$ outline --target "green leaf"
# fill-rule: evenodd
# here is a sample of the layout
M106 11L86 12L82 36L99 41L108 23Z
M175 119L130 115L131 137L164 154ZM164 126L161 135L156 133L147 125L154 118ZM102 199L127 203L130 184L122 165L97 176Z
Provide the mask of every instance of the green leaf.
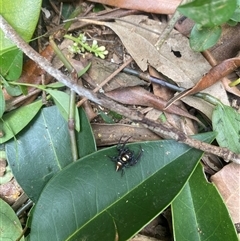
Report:
M221 35L222 30L220 26L210 27L212 28L206 27L201 27L198 25L194 25L190 35L190 45L193 50L199 52L203 51L215 45L220 37Z
M114 123L114 121L112 117L104 112L100 110L98 112L99 116L101 116L101 117L105 123L112 124Z
M8 52L1 55L0 56L0 61L1 65L0 66L0 72L3 77L8 80L17 80L20 76L22 72L22 67L23 55L22 51L18 49L14 49L14 50Z
M60 88L66 86L60 82L53 82L55 83L51 83L44 87L53 88Z
M212 120L213 130L217 132L216 140L220 146L225 147L236 153L240 153L240 147L239 149L240 141L239 137L240 133L240 114L237 112L231 107L224 105L217 105L213 113Z
M197 23L203 26L207 27L211 27L223 24L224 23L231 18L236 8L236 0L196 0L189 3L187 3L178 7L179 12L195 21Z
M0 88L0 119L2 117L5 110L5 100L2 88Z
M8 1L4 0L0 0L0 13L8 22L18 33L24 40L29 41L31 38L33 33L34 33L36 25L37 24L41 7L41 0L32 1L30 0L14 0ZM14 48L16 48L14 44L6 38L5 38L4 34L0 29L0 54L2 54Z
M231 19L227 21L227 23L229 26L233 26L232 27L237 25L239 23L234 20L231 20Z
M80 129L81 131L77 133L77 139L78 149L78 153L80 158L92 153L96 151L97 149L95 141L95 138L92 130L91 125L89 122L89 120L83 108L80 108L79 111L80 125Z
M78 72L78 78L79 78L87 72L91 66L91 61L87 66Z
M238 2L238 5L233 14L231 17L231 20L238 22L240 22L240 5Z
M69 107L70 96L66 93L62 91L49 89L45 89L45 91L49 93L52 97L53 98L55 103L59 109L59 110L66 121L68 121ZM80 122L77 108L75 105L75 129L78 131L80 131Z
M232 222L227 209L220 195L214 186L206 181L202 169L201 164L198 164L197 168L187 183L184 188L173 202L172 205L173 222L174 226L173 226L175 241L190 240L199 241L201 240L216 241L214 240L223 241L229 240L234 241L238 240L235 228Z
M36 117L30 128L26 129L17 136L17 141L14 140L7 143L6 146L7 160L17 181L27 194L33 201L37 200L44 186L53 176L67 165L72 163L72 156L71 152L69 134L67 122L63 118L56 106L54 106L47 108L43 108L41 112ZM93 138L90 131L90 125L86 123L87 118L81 110L81 117L85 125L83 129L86 130L77 133L77 142L81 156L92 152L96 150L95 144L92 140ZM86 142L82 146L82 139ZM85 150L80 149L84 146Z
M87 156L72 164L67 167L49 181L42 193L32 213L30 240L85 240L114 240L117 235L119 241L127 240L140 230L143 226L160 213L176 196L186 182L196 166L202 154L202 152L171 140L165 140L126 145L137 155L141 148L144 150L140 160L137 164L125 170L125 174L122 177L120 172L115 172L115 165L108 156L116 156L117 152L116 147L108 148ZM214 137L212 132L197 136L199 140L210 142Z
M64 19L68 19L71 15L74 10L75 10L75 6L72 5L74 4L69 3L65 2L67 3L63 3L62 10L62 15Z
M1 230L0 235L0 240L17 240L20 236L23 231L21 225L21 224L18 218L11 207L5 202L1 199L0 200L0 221L1 227L0 225ZM24 237L23 237L18 241L24 241Z
M39 101L33 102L32 104L25 106L19 108L8 113L6 113L0 121L0 123L1 131L5 134L0 139L0 144L4 143L12 138L24 128L34 117L42 106L43 105L41 100Z
M5 88L8 94L12 96L18 96L22 94L22 92L19 86L11 85L7 84L9 85L5 86Z

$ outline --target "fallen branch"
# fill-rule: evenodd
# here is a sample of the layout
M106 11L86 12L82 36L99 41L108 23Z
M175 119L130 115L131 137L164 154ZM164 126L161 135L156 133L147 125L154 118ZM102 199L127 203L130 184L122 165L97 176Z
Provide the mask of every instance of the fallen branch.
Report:
M223 158L227 161L232 161L236 163L240 164L240 154L237 154L225 148L215 146L193 139L177 129L173 128L170 128L165 125L152 120L148 119L138 111L129 110L129 109L111 100L102 94L93 92L78 85L69 77L65 75L57 69L53 68L49 62L29 46L15 31L6 21L0 14L0 27L8 39L9 38L20 49L30 58L34 61L39 64L40 67L59 81L68 87L73 90L78 94L87 98L92 101L109 109L117 112L135 121L144 124L148 128L159 134L161 136L165 138L172 139L186 144L197 149L199 149L205 152L211 153Z

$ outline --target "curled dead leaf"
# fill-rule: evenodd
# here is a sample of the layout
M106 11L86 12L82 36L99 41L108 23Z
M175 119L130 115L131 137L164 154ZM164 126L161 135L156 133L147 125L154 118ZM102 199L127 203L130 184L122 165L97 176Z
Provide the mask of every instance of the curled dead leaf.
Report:
M205 75L199 80L195 86L182 92L174 97L169 101L164 109L166 110L168 108L175 102L186 96L192 95L206 89L214 84L219 81L219 80L232 72L240 66L240 58L238 57L234 58L228 59L219 64L215 66Z

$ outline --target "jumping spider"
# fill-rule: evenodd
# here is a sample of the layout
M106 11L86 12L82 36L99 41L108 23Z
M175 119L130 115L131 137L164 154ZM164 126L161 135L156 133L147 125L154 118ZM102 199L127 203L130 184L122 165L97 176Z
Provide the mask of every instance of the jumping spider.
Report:
M112 157L110 157L112 161L116 163L116 171L122 171L121 175L123 176L124 172L124 169L127 167L133 166L138 162L141 157L143 150L140 145L140 150L136 158L135 155L134 151L132 151L127 147L126 146L127 141L131 138L131 136L125 141L121 143L122 137L124 136L122 136L119 141L116 147L116 148L118 152L118 156Z

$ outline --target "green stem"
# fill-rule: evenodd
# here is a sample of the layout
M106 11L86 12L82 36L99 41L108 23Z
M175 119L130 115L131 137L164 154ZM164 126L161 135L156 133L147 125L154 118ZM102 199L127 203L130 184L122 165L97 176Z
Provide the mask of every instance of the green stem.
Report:
M71 143L71 148L72 152L73 160L74 161L78 160L78 151L76 138L75 127L75 110L76 106L75 102L76 98L76 94L75 91L71 90L70 97L69 107L69 111L68 124L70 137Z
M64 39L65 38L69 39L79 44L85 49L90 52L94 51L93 50L87 43L85 44L77 38L70 35L64 35Z
M58 47L54 41L53 37L51 35L49 38L49 42L52 47L54 51L58 57L63 63L66 68L67 68L69 72L72 72L73 68L71 64L62 52Z
M74 161L78 160L78 151L76 139L75 126L75 112L76 104L75 106L76 93L72 90L71 89L70 96L69 106L68 123L69 131L73 160ZM76 72L72 65L58 47L54 41L52 36L50 36L50 44L53 48L56 54L63 63L64 65L68 70L74 77L76 76L76 78L73 78L74 80L78 80L77 79L77 74L74 75Z
M229 84L230 87L234 87L238 85L239 83L240 85L240 78L234 81Z
M26 83L13 82L9 82L9 84L19 86L24 86L37 88L41 90L45 90L47 86L48 85L38 85Z

